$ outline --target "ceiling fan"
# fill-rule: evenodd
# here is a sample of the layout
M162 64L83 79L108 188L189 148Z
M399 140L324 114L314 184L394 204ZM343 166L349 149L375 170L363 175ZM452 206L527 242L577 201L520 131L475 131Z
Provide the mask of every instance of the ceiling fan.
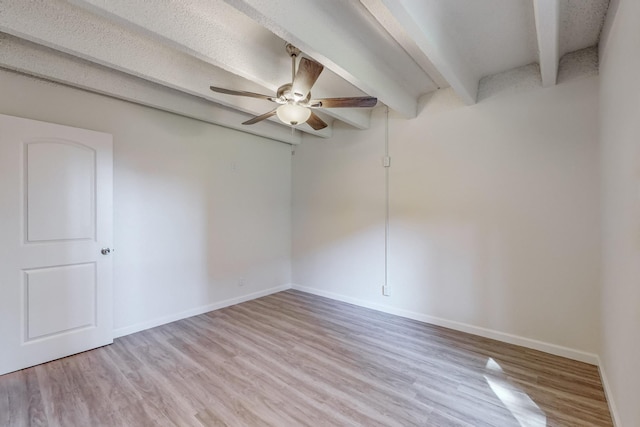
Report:
M315 131L327 127L326 123L311 110L315 109L330 108L375 107L378 98L368 96L362 97L351 97L312 99L310 90L318 78L324 67L319 63L306 57L302 57L296 72L296 58L300 54L300 50L287 42L286 49L291 58L292 66L292 82L284 84L279 87L275 96L271 96L250 92L232 90L218 87L210 86L211 90L219 93L265 99L280 105L274 109L264 114L255 117L242 123L244 125L251 125L276 115L283 123L293 126L308 123Z

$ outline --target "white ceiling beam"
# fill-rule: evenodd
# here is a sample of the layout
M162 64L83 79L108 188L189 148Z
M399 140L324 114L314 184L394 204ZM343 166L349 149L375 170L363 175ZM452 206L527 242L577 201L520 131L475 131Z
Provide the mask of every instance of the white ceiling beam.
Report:
M381 0L359 0L375 18L430 77L432 78L438 89L448 87L449 83L444 78L430 60L418 46L415 42L382 2Z
M559 53L559 4L558 0L533 0L538 44L540 69L543 87L547 87L555 85L557 81L558 67L560 58Z
M177 3L160 0L152 2L132 2L128 0L68 0L77 5L135 31L142 31L150 37L177 50L251 81L260 86L255 92L270 94L275 94L279 86L291 79L290 60L285 51L284 43L272 33L232 7L219 0L194 0L182 1L177 8ZM368 128L370 121L369 110L345 109L327 110L325 113L360 129ZM227 85L223 79L210 83L215 86ZM321 89L322 81L319 81L316 90Z
M241 125L249 116L238 111L217 105L200 98L167 88L127 74L114 71L87 61L11 36L0 34L0 67L101 94L195 119L263 137L294 145L301 143L301 134L298 130L292 134L289 128L284 127L270 121L266 121L250 126Z
M257 99L242 97L231 97L209 91L209 86L216 78L225 79L241 90L260 92L260 86L206 63L163 44L122 27L113 26L103 18L67 3L50 2L10 2L4 6L0 18L0 31L80 58L97 64L123 72L184 93L206 99L249 114L246 118L263 113L274 107L270 102ZM331 133L331 126L317 132L304 124L299 130L323 137L329 137Z
M286 2L269 0L224 0L283 39L290 42L340 76L371 96L375 96L386 105L408 118L414 118L417 114L417 99L424 87L410 87L405 82L412 72L416 76L424 76L432 86L433 83L414 61L394 43L394 47L381 51L380 41L387 43L385 37L392 38L386 32L377 30L371 23L375 21L362 12L363 6L358 2L338 0L299 0Z
M446 2L439 0L422 0L418 1L396 0L374 0L370 2L378 2L384 5L435 67L465 104L471 105L476 103L479 79L480 79L473 67L460 53L453 39L448 33L448 29L443 27L442 23L439 19L439 8L444 7Z

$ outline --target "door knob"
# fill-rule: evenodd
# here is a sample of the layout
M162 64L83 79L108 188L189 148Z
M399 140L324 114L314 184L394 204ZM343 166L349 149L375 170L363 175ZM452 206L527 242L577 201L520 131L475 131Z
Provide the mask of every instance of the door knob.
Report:
M103 255L107 255L111 253L111 249L109 248L103 248L102 247L101 252Z

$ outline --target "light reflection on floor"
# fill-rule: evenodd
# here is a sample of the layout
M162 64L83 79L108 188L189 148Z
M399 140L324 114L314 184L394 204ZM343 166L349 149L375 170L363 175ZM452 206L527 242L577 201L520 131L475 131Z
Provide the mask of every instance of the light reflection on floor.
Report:
M485 367L487 373L483 376L494 393L517 420L521 427L546 427L546 415L530 397L515 385L508 380L501 367L493 358L489 358Z

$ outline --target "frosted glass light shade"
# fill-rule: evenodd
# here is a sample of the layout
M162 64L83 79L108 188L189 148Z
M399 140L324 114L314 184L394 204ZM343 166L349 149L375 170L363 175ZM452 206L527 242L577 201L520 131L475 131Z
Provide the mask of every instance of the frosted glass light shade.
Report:
M311 110L306 107L291 103L287 103L277 108L276 113L279 119L283 122L289 125L293 126L304 123L308 120L311 114Z

